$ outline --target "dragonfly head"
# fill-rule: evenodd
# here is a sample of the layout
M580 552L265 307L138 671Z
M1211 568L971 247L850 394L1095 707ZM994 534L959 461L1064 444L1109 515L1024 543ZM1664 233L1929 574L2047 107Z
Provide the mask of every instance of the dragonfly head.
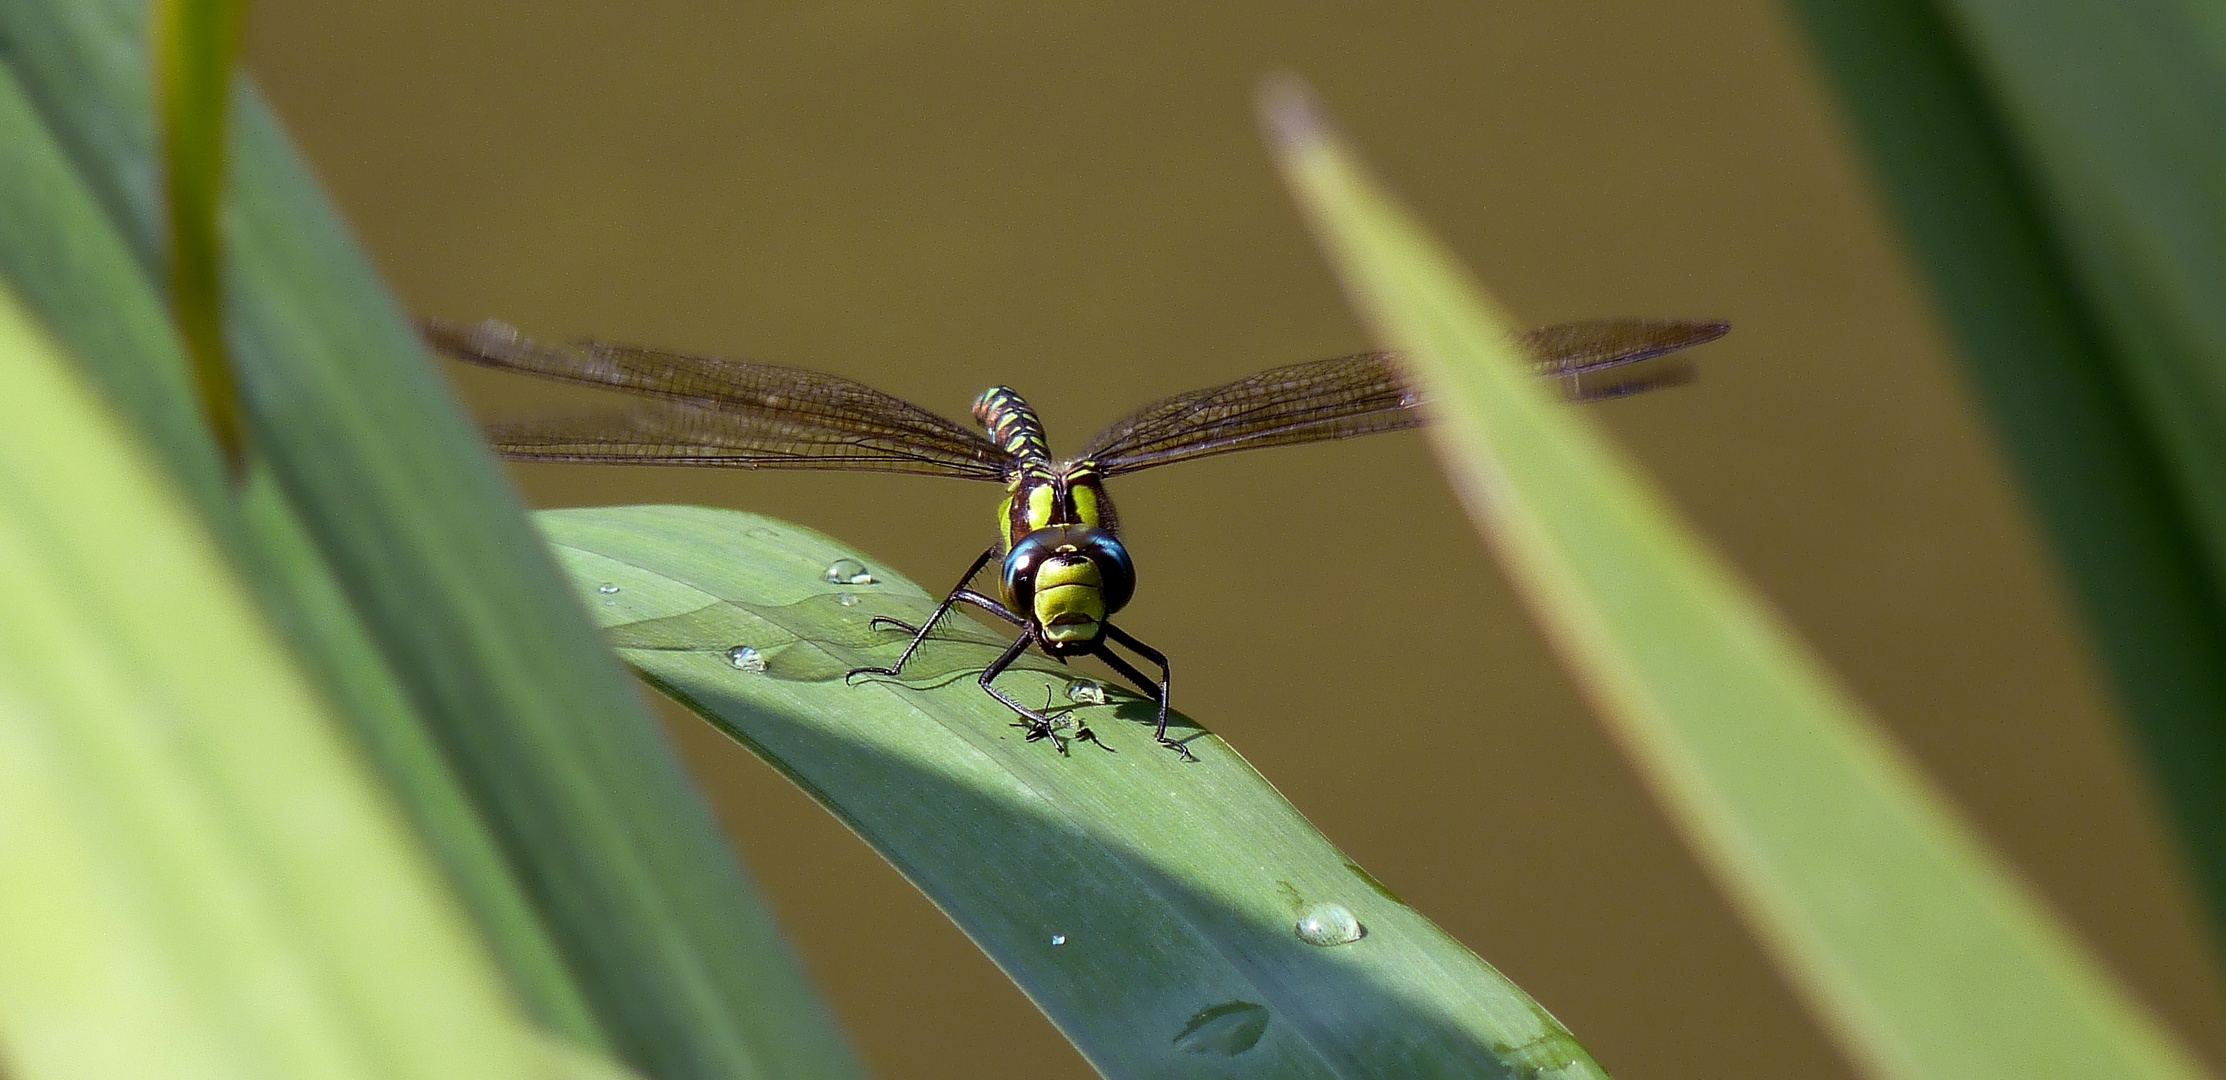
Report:
M1000 584L1006 605L1028 616L1039 630L1044 648L1054 655L1074 655L1090 651L1104 635L1105 620L1128 602L1134 591L1134 567L1123 545L1109 532L1085 525L1054 525L1031 532L1014 544L1004 560Z

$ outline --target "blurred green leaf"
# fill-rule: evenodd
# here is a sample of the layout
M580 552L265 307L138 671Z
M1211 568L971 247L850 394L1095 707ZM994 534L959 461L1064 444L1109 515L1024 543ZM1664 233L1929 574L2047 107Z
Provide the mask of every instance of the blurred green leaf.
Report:
M1556 406L1508 345L1509 322L1451 258L1377 188L1314 117L1303 90L1283 86L1268 103L1277 151L1292 187L1360 311L1407 355L1438 423L1432 430L1447 470L1547 633L1695 849L1847 1053L1875 1076L1972 1080L2042 1076L2193 1077L2203 1074L2193 1057L2117 986L1727 565L1715 556L1579 414Z
M235 476L244 471L244 420L237 387L224 346L223 326L221 205L223 201L227 114L241 30L239 0L152 0L153 40L161 133L171 311L192 363L198 398L216 443Z
M2226 8L2180 0L1943 0L1940 8L1995 103L2020 163L2081 288L2100 320L2124 380L2131 387L2208 551L2215 586L2226 587L2226 412L2226 137Z
M0 553L0 773L0 1041L15 1080L168 1076L287 1077L525 1077L541 1071L525 1027L463 921L222 554L162 469L147 460L5 289L0 295Z
M650 715L583 621L491 457L258 97L243 87L233 101L227 334L258 454L370 644L454 773L620 1055L663 1080L694 1076L852 1076L858 1067ZM29 0L0 6L0 51L38 116L150 282L163 279L143 5L126 0ZM176 383L151 354L102 358L145 367L145 378ZM536 1001L544 1022L562 1024L561 1001ZM355 670L369 701L384 674ZM296 613L334 612L333 606L300 600ZM512 967L520 986L549 974ZM339 641L329 663L355 664Z
M2214 928L2226 929L2226 566L2220 517L2226 502L2226 364L2217 334L2226 313L2226 176L2218 134L2226 100L2216 28L2196 25L2202 8L2149 2L1930 5L1927 0L1795 0L1792 4L1836 85L2033 507L2053 544L2206 892ZM1992 60L1974 63L1965 42Z
M390 671L367 637L267 469L249 474L235 501L222 483L220 463L196 408L184 358L149 281L24 99L10 69L0 68L0 272L44 318L56 337L81 356L83 369L169 466L180 494L192 498L252 578L284 636L323 683L337 712L349 723L466 904L511 978L512 988L542 1024L584 1046L602 1046L603 1038L531 905Z
M876 562L815 532L756 515L680 506L542 511L539 520L604 633L643 677L789 776L910 878L1007 972L1101 1072L1110 1077L1603 1077L1569 1032L1519 990L1338 852L1230 748L1182 718L1171 729L1201 760L1191 764L1152 741L1153 704L1115 688L1106 704L1075 705L1068 672L1046 657L1025 658L998 685L1089 727L1114 753L1082 742L1066 758L1012 726L1013 715L978 688L978 675L1009 641L957 616L912 659L902 680L844 680L851 668L891 663L907 637L868 623L881 614L918 623L938 600ZM1338 913L1335 904L1366 929L1357 942L1310 945L1296 929L1310 914L1334 927ZM837 587L825 581L829 566L846 557L866 563L877 584Z

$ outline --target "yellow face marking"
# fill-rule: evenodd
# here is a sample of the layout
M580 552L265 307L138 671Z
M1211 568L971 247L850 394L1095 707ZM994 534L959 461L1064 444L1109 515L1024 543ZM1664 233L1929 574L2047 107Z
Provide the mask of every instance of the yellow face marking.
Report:
M1040 594L1043 590L1068 585L1085 586L1092 589L1100 588L1103 583L1101 572L1095 562L1082 558L1048 560L1037 570L1036 587Z
M1101 573L1094 562L1080 557L1048 560L1038 569L1032 612L1045 637L1054 642L1088 642L1096 639L1106 615Z
M1094 587L1081 585L1064 585L1049 589L1039 588L1035 594L1034 614L1047 639L1056 642L1090 641L1096 638L1105 614L1101 590Z

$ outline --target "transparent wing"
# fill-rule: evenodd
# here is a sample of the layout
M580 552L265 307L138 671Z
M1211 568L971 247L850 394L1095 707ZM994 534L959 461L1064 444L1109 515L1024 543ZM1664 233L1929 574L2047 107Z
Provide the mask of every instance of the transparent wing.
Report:
M902 472L1001 481L1008 458L985 436L925 409L839 376L782 366L590 342L570 346L536 343L505 324L490 321L468 326L430 320L420 328L429 346L444 354L479 365L663 399L641 404L632 411L490 426L489 441L505 457L523 460Z
M1246 449L1338 439L1417 426L1423 422L1419 395L1407 385L1394 353L1374 352L1277 368L1219 386L1177 395L1147 405L1098 434L1079 456L1096 461L1105 475L1116 475L1183 460ZM1517 341L1533 356L1539 375L1559 381L1572 401L1603 400L1688 380L1690 368L1651 370L1624 377L1610 376L1615 370L1720 337L1729 327L1723 322L1613 319L1554 325L1522 334Z

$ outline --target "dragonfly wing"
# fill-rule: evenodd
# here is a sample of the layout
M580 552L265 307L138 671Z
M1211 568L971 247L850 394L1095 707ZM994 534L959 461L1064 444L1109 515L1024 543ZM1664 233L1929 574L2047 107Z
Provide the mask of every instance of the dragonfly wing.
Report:
M953 461L936 451L909 447L901 442L867 438L822 426L704 408L686 402L645 402L628 411L488 426L487 439L499 455L514 460L565 463L639 464L781 469L897 472L995 481L1003 478L997 469Z
M1096 461L1107 476L1182 460L1252 448L1330 440L1414 427L1423 422L1420 395L1407 384L1395 353L1376 352L1277 368L1220 386L1168 397L1134 412L1095 437L1080 457ZM1558 380L1573 401L1594 401L1688 381L1691 368L1682 367L1603 381L1598 374L1715 339L1729 329L1723 322L1628 319L1612 319L1546 326L1516 339L1532 357L1539 375Z
M1376 352L1280 367L1220 386L1172 396L1143 407L1100 433L1083 451L1081 458L1095 461L1108 476L1183 460L1244 449L1342 438L1416 426L1422 419L1392 354Z
M1517 340L1533 357L1540 375L1561 378L1574 377L1628 365L1715 340L1728 332L1729 324L1721 321L1668 320L1623 318L1584 321L1551 325L1519 335Z
M628 413L502 425L489 430L498 452L522 460L910 472L988 480L1003 480L1008 457L981 434L934 413L845 378L804 369L592 342L567 346L534 342L507 325L491 321L469 326L429 320L421 329L428 343L439 352L479 365L658 398Z

